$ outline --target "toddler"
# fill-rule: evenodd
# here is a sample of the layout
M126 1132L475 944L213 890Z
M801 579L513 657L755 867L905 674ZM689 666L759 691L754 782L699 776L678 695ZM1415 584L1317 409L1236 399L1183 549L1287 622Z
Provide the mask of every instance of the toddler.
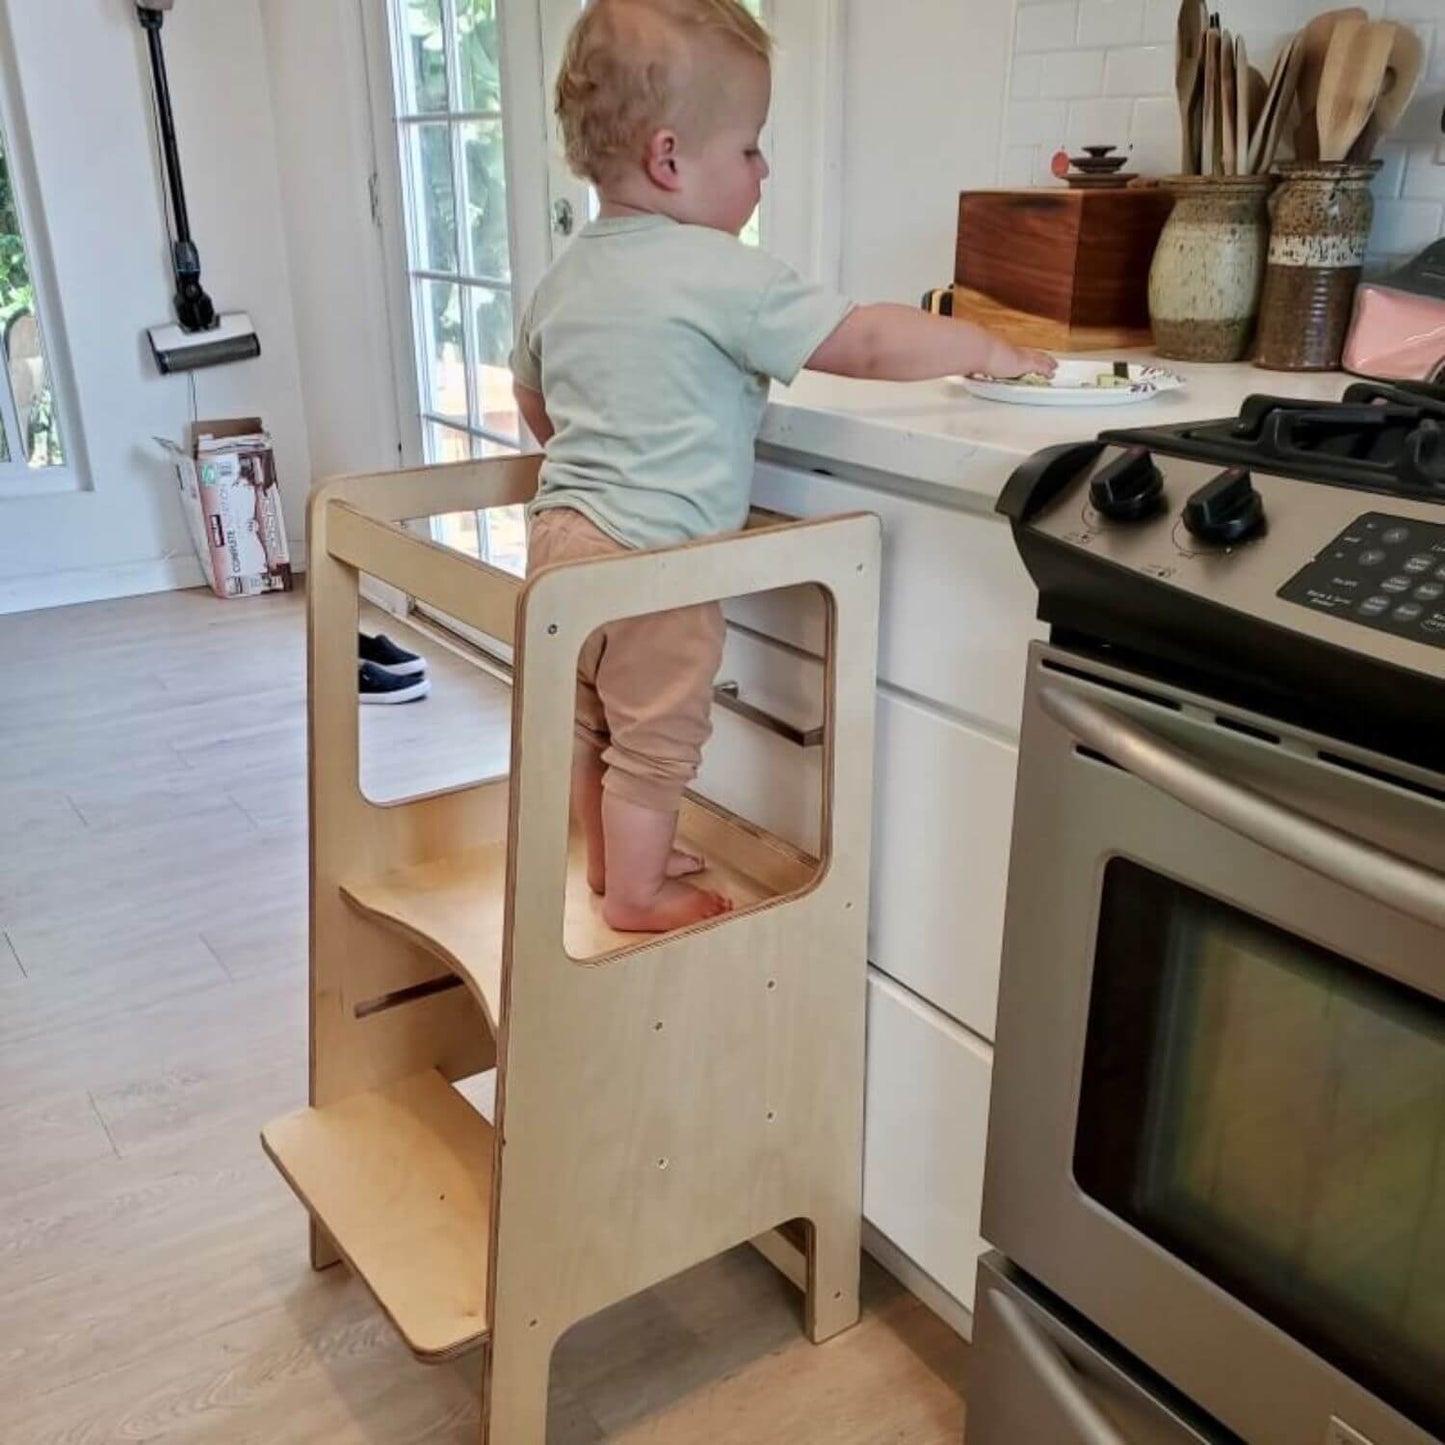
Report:
M1016 349L982 329L903 306L857 306L738 240L770 173L759 140L771 104L770 37L737 0L590 0L569 38L555 93L570 164L600 194L600 212L545 275L523 316L512 364L519 410L547 453L530 519L529 567L678 544L745 526L756 441L771 378L789 383L803 367L852 377L909 380L972 372L1009 376L1055 368L1047 354ZM681 797L698 772L725 635L720 606L707 605L609 624L588 641L580 660L572 808L587 843L589 879L611 927L627 931L669 931L728 911L728 899L685 881L704 864L674 846Z

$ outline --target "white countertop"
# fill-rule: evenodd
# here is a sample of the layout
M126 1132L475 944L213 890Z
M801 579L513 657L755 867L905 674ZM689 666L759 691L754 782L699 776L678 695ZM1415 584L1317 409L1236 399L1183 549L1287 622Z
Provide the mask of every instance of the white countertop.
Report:
M775 388L758 441L764 453L783 452L843 467L971 494L990 501L996 497L1021 457L1057 443L1086 440L1105 429L1197 421L1234 415L1247 395L1258 392L1313 399L1338 399L1352 378L1339 374L1290 374L1262 371L1246 363L1219 365L1164 363L1186 377L1186 387L1135 405L1110 408L1043 408L987 402L971 396L957 383L942 381L918 383L863 382L805 371L791 387ZM1129 359L1154 360L1148 352L1124 353Z

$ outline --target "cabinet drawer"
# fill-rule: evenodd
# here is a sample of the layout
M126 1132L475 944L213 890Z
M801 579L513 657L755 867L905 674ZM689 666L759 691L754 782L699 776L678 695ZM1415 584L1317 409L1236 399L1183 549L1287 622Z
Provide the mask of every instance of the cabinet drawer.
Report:
M706 748L695 791L812 855L820 851L822 807L822 746L803 747L717 704L713 709L713 735ZM729 628L719 680L737 685L739 697L745 702L804 731L822 725L824 706L824 675L822 663L769 640Z
M879 974L869 973L864 1213L872 1225L962 1305L972 1309L976 1263L986 1247L979 1235L993 1050Z
M839 480L763 462L755 471L754 494L757 503L797 517L863 511L877 513L883 522L884 552L879 672L887 683L1014 732L1020 723L1027 644L1043 632L1034 619L1037 591L1019 560L1006 524L992 516L948 508ZM801 603L767 599L734 606L729 615L816 653L821 650L823 607L817 598Z
M1018 750L896 695L882 693L878 701L876 791L869 958L874 965L989 1040L994 1036Z

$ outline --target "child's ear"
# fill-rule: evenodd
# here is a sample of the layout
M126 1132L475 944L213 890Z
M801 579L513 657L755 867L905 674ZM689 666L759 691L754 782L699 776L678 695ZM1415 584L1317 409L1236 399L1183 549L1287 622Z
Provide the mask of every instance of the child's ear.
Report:
M676 191L682 187L678 163L678 139L676 133L669 130L659 130L650 138L644 160L645 169L653 184L665 190Z

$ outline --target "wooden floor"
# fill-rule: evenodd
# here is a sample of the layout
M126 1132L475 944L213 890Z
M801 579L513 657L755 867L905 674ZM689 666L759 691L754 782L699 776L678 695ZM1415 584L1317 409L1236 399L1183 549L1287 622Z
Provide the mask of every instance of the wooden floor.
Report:
M193 591L0 619L0 1078L0 1440L7 1445L96 1445L135 1441L219 1445L398 1445L476 1441L478 1358L431 1370L412 1361L361 1287L341 1270L309 1271L301 1209L260 1152L258 1126L305 1101L304 619L300 597L223 602ZM605 1441L723 1445L960 1445L967 1349L877 1269L867 1270L865 1323L819 1350L800 1337L798 1297L756 1255L741 1249L588 1322L562 1341L554 1361L551 1440L560 1445ZM364 711L365 786L378 797L494 773L506 763L506 691L469 665L429 644L436 692L425 704Z

